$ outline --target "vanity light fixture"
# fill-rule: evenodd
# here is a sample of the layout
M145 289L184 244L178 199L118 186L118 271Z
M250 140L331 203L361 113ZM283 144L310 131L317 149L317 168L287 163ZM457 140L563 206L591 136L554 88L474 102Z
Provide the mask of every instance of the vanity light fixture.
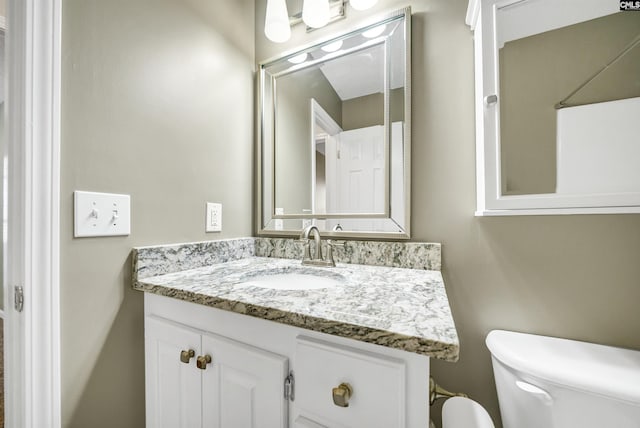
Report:
M343 43L342 39L337 41L321 47L322 50L329 53L334 52L338 50L342 47Z
M326 25L330 19L330 11L329 0L304 0L302 15L302 19L306 25L312 28L320 28Z
M266 6L265 25L264 31L267 38L272 41L278 43L286 42L291 37L291 27L303 22L307 27L307 32L323 27L332 22L336 21L345 17L346 4L349 3L354 10L365 10L375 5L378 0L303 0L302 12L296 14L292 16L288 15L286 0L266 0L267 4Z
M378 26L366 31L362 33L363 36L367 38L375 38L379 36L383 33L386 28L386 24L385 24Z
M267 38L272 41L277 43L281 43L286 41L290 38L291 32L288 13L287 9L286 0L267 0L264 32Z
M307 54L306 52L299 55L297 55L288 59L289 62L295 64L300 64L306 61L308 56L308 52Z

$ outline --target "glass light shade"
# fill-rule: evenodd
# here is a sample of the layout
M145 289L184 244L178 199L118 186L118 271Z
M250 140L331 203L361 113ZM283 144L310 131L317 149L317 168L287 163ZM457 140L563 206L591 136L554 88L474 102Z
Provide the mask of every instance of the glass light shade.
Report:
M342 39L337 41L321 47L322 50L326 52L334 52L338 50L342 47L343 43Z
M289 18L286 4L286 0L267 0L264 31L267 38L273 42L280 43L287 41L291 35L291 30L289 22Z
M385 24L378 26L368 30L362 33L363 36L367 38L373 38L377 37L383 33L386 28Z
M370 8L376 4L378 0L350 0L349 2L352 8L356 10L365 10Z
M287 60L291 63L296 64L300 64L306 61L308 57L308 53L305 52L305 53L295 56Z
M313 28L319 28L324 26L329 22L330 16L330 11L329 0L304 0L303 7L302 18L305 24Z

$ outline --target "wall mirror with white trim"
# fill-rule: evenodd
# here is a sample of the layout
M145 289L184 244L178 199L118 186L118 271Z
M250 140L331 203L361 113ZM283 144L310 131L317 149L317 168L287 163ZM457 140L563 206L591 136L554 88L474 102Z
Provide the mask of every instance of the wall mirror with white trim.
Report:
M294 235L307 225L316 225L322 233L331 236L395 239L409 239L411 114L410 89L410 8L405 8L376 19L358 29L297 50L259 64L259 113L257 230L260 235Z
M619 0L473 0L468 3L467 22L474 31L476 90L477 192L477 215L565 214L588 213L640 213L640 48L640 12L622 11Z

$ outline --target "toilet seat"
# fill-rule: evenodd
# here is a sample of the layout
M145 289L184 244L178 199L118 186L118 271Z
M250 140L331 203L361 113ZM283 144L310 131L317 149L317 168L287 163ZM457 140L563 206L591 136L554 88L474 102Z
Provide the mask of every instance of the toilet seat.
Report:
M492 420L486 410L478 403L468 398L460 397L453 397L446 400L442 409L442 420L443 428L496 428Z

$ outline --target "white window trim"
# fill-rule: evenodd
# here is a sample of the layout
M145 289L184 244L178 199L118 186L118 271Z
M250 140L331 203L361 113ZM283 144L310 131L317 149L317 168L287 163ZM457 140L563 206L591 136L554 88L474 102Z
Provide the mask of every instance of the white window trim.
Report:
M61 424L60 363L59 252L60 152L61 0L9 0L7 26L8 89L7 116L7 147L9 158L9 227L5 284L9 291L6 295L5 308L7 323L6 339L11 345L6 353L6 426L31 428L44 427L59 428ZM17 312L13 305L13 285L24 286L25 302L23 312Z

